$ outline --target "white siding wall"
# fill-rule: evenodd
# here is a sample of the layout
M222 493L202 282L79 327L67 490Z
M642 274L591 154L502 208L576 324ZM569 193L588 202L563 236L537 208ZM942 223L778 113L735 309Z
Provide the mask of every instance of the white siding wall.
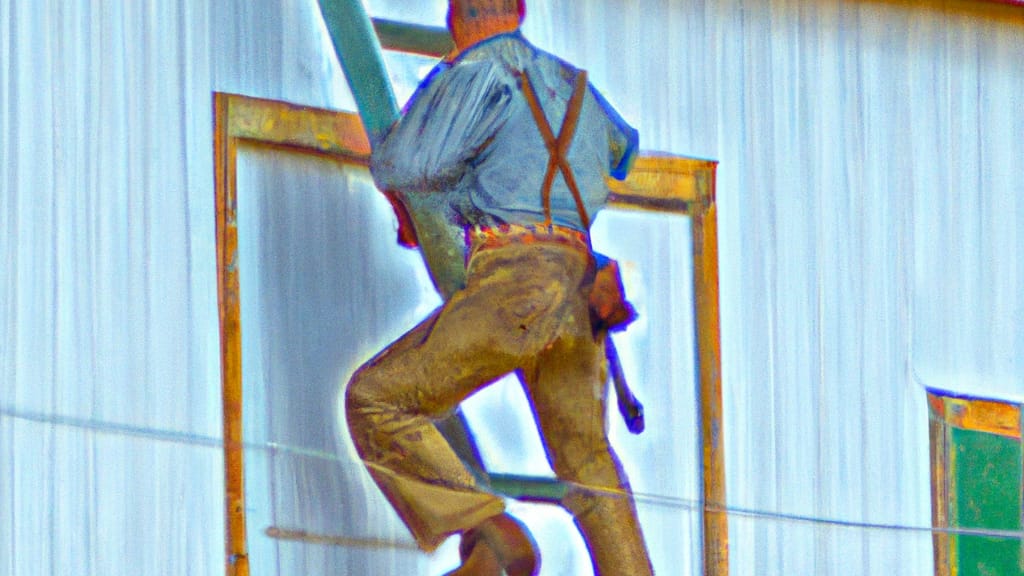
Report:
M929 509L926 385L1000 397L1019 397L1024 390L1021 264L1022 185L1011 170L1015 139L1024 127L1021 75L1012 72L1024 56L1020 9L975 3L939 5L823 2L531 4L526 31L537 43L589 68L595 81L641 130L643 147L718 159L722 254L723 350L733 569L737 574L930 572ZM690 383L666 372L645 374L641 386L661 381L685 388ZM682 406L686 392L642 391L646 397ZM612 234L605 237L633 252L646 240ZM689 246L663 237L666 262ZM378 2L392 18L401 15L402 2ZM668 298L654 297L651 312L667 314ZM689 476L679 475L679 494L693 495ZM438 22L444 7L418 16ZM674 432L685 444L687 431Z
M923 384L1018 399L1024 392L1024 256L1024 186L1014 169L1024 128L1024 9L987 5L812 1L618 2L597 6L564 3L533 9L528 30L541 44L589 68L592 78L639 127L643 147L719 159L718 177L726 446L733 574L929 574L931 537L920 531L850 527L850 523L924 527L930 524L927 429ZM831 524L765 517L762 513L831 519Z
M211 91L222 90L320 105L342 106L340 73L326 50L314 2L185 1L181 2L38 2L1 0L0 5L0 491L0 573L13 575L216 574L223 570L224 530L218 325L216 301Z

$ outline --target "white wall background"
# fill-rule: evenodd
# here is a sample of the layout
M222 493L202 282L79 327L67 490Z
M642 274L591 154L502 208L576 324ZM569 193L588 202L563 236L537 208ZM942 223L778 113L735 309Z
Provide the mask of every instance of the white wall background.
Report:
M600 7L568 3L534 9L530 31L545 46L589 68L592 78L640 129L643 147L719 159L718 186L728 495L730 508L835 520L827 525L736 514L730 524L731 561L734 574L924 574L930 571L930 536L917 531L850 528L850 523L920 527L929 525L927 417L922 386L946 387L988 396L1020 398L1024 388L1024 240L1018 230L1024 222L1024 186L1014 172L1024 127L1024 15L1019 7L982 14L979 4L877 2L608 2Z
M865 523L926 526L929 521L925 384L1020 400L1024 389L1024 185L1015 173L1024 126L1024 9L974 5L812 1L610 2L532 2L525 32L539 44L589 69L592 79L640 130L643 147L718 159L728 502L733 508ZM218 574L223 562L222 468L213 214L211 90L220 90L336 108L351 107L312 2L75 3L0 0L0 429L0 572L12 574ZM730 523L733 574L927 574L931 560L928 534L791 521L738 513ZM656 237L656 248L672 255L689 247ZM411 4L394 0L383 13L400 16Z
M214 230L211 91L220 90L321 105L344 105L338 96L339 72L323 45L316 5L310 2L34 2L0 1L0 360L0 573L15 575L216 574L223 571L224 539L220 388Z

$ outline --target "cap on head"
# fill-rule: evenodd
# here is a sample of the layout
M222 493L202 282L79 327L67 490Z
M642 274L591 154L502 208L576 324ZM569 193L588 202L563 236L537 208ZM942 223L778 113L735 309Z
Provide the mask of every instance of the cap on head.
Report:
M448 26L458 46L465 47L491 36L516 30L525 15L525 0L449 0Z

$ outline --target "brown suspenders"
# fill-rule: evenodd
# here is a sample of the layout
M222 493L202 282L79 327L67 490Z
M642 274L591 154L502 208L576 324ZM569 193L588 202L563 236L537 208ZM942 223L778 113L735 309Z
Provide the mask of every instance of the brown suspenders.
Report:
M545 226L552 225L551 206L551 189L556 169L560 171L573 196L584 231L589 229L590 223L578 186L566 157L576 129L587 87L587 71L580 71L574 81L573 92L568 104L562 125L556 137L544 113L528 75L524 72L520 76L524 95L543 138L549 154L549 158L541 192L545 216Z
M518 74L525 97L548 150L549 158L541 192L545 217L544 225L550 227L552 223L551 206L551 189L556 169L560 171L575 200L578 214L585 231L589 230L590 222L578 186L566 157L576 129L587 86L587 73L581 70L574 81L573 92L568 104L563 123L556 138L544 114L536 93L525 71ZM617 265L611 265L598 272L590 299L591 315L598 314L597 320L608 330L621 329L635 318L635 312L630 304L625 300ZM617 395L619 410L631 433L638 434L645 429L644 406L637 400L629 388L611 336L606 334L606 355ZM603 289L596 289L599 284Z

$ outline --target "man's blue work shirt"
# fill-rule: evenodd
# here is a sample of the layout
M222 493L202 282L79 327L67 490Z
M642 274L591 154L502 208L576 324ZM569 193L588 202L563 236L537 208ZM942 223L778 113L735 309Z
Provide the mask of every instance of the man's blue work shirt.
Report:
M378 187L410 195L424 193L446 195L448 205L463 226L491 226L503 223L527 225L544 223L544 213L541 192L549 154L519 83L516 73L527 73L554 134L559 133L579 69L529 44L519 32L499 35L472 46L452 62L442 62L425 79L410 100L404 114L372 152L371 170ZM567 156L590 219L607 203L606 175L624 179L637 152L637 131L626 123L595 89L588 85L579 119ZM559 172L551 185L552 223L577 229L583 229L572 194Z

